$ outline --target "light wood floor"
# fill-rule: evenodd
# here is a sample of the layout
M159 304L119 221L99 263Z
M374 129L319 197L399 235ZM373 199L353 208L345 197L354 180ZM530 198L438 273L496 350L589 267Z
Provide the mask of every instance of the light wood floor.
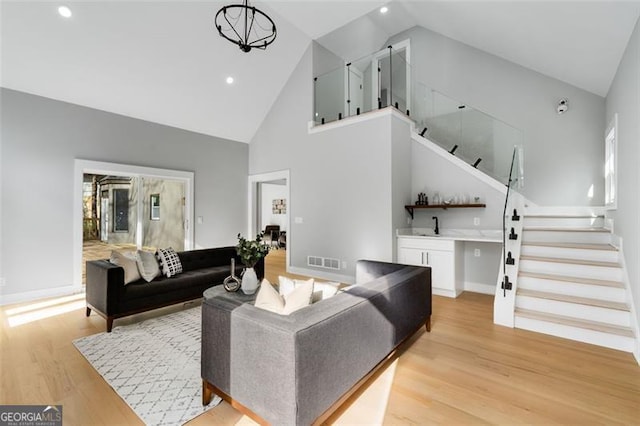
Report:
M629 424L640 424L640 368L630 354L525 331L495 326L492 322L492 296L464 293L456 299L433 296L432 333L420 331L409 343L396 361L370 381L365 390L354 397L330 421L336 424L391 424L395 425L434 424ZM85 318L82 294L73 299L58 298L51 301L54 305L37 307L34 303L3 307L0 311L1 328L0 341L1 361L0 404L63 404L64 425L142 425L141 421L92 368L70 342L76 338L104 331L105 321L96 315ZM232 425L253 423L223 402L187 425ZM284 269L284 251L275 251L267 257L267 277L275 282ZM67 307L71 311L19 325L9 326L22 314L29 313L45 315L47 309ZM117 326L183 308L178 306L116 321Z

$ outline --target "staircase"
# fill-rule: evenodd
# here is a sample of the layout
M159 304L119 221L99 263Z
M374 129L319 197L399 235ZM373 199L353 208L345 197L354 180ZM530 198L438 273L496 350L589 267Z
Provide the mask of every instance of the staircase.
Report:
M514 326L520 328L630 352L634 350L634 334L631 327L632 315L628 302L619 252L611 243L612 234L604 226L603 216L548 214L529 214L525 212L523 226L515 299Z

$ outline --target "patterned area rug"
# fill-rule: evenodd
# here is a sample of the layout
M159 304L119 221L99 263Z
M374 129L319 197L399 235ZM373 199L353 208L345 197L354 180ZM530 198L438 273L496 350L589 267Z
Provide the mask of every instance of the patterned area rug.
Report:
M111 333L102 333L77 339L73 343L94 368L147 425L181 425L217 405L221 400L217 397L206 407L202 406L202 384L200 372L201 334L201 307L193 308L127 326L115 327Z

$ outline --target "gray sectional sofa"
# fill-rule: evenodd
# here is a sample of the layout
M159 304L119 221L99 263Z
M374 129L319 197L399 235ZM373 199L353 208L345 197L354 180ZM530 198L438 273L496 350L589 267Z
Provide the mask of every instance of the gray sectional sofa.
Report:
M230 258L236 258L236 275L240 275L242 267L234 246L228 247L212 248L178 252L184 272L169 278L161 276L150 282L141 280L125 285L123 268L105 260L87 261L86 266L86 317L94 310L107 320L107 333L112 330L114 319L174 304L201 298L206 289L221 284L230 273ZM255 267L258 278L264 277L264 259L261 259Z
M214 392L259 422L281 425L305 425L324 420L363 379L378 366L404 341L425 325L430 331L431 301L431 268L361 260L357 262L356 277L357 286L285 316L263 310L230 295L204 299L202 311L202 336L201 373L203 381L203 403L208 404Z

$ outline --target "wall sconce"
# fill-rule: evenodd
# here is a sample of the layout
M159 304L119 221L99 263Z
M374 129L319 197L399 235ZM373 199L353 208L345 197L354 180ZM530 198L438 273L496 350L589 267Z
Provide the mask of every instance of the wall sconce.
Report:
M557 106L557 114L559 114L559 115L564 113L569 109L568 104L568 99L564 98L561 98Z

